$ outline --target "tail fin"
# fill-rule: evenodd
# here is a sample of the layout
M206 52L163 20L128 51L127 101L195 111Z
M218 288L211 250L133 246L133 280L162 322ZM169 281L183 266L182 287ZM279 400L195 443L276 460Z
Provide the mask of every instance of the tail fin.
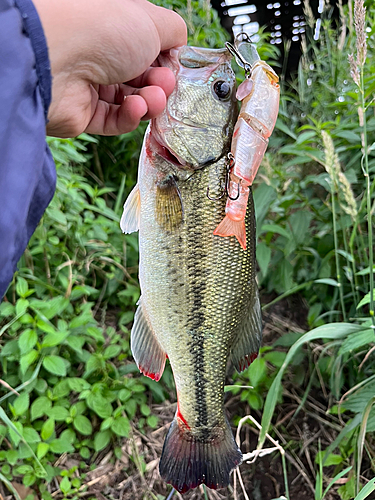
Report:
M214 231L213 234L225 237L226 236L230 236L234 235L237 239L244 250L246 250L246 229L244 220L238 221L234 221L226 215Z
M183 422L179 422L175 417L166 437L160 462L159 469L161 477L178 491L183 493L203 483L210 488L215 489L226 487L230 483L229 473L242 462L242 455L235 442L228 421L224 428L218 427L214 428L209 436L203 437L192 433Z

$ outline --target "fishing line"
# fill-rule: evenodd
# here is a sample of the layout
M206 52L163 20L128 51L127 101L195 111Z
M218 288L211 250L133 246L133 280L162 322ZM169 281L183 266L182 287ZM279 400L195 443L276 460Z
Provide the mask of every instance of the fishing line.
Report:
M173 488L168 496L166 500L171 500L173 496L176 491L175 488Z

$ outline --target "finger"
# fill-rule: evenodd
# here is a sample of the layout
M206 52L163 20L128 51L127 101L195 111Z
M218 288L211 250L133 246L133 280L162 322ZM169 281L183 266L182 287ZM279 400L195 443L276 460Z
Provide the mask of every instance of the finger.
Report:
M174 88L176 80L174 74L171 69L164 67L151 67L142 74L142 75L130 81L126 82L126 85L129 85L138 88L149 86L158 86L162 88L167 96L171 94Z
M161 88L167 97L172 93L175 85L175 78L173 72L168 68L163 68L159 67L157 68L151 67L143 75L125 84L119 85L107 85L109 86L99 85L97 91L100 99L106 102L114 104L121 104L125 97L134 94L138 94L137 90L141 89L143 87L156 86Z
M118 135L130 132L138 127L141 119L147 112L147 105L145 101L141 96L135 95L126 98L121 105L112 104L98 99L96 107L91 120L85 131L87 133L103 135Z
M99 100L98 101L91 120L85 131L89 133L103 135L117 135L127 133L137 128L139 124L140 120L145 120L153 118L162 112L165 107L166 101L166 97L164 91L159 87L154 86L136 90L136 94L131 95L126 97L122 104L118 105Z
M159 35L160 41L160 51L168 50L171 48L187 44L187 27L182 17L172 10L157 6L145 0L140 0L144 7L144 8L154 23Z
M148 120L154 118L160 114L164 109L166 105L166 96L164 92L160 87L156 86L148 86L150 87L145 87L136 91L137 95L140 95L145 101L147 105L147 112L142 116L141 120Z

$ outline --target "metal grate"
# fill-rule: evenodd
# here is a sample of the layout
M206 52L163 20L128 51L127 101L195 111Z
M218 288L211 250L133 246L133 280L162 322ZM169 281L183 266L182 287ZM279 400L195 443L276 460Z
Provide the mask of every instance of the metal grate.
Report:
M301 50L301 39L306 30L306 22L304 12L304 0L282 0L275 2L264 0L211 0L212 5L218 12L223 26L234 36L240 32L246 32L256 42L258 29L264 25L271 34L271 43L279 46L282 60L284 56L284 42L289 40L288 57L288 72L293 71L297 68ZM319 37L320 21L320 15L327 0L309 0L308 4L316 19L316 24L314 37ZM337 15L336 0L331 0L333 17Z

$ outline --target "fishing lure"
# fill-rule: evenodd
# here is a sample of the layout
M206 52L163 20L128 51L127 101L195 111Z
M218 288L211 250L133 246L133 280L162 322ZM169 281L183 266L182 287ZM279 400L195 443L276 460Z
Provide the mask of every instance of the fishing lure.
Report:
M280 90L278 77L274 70L265 62L261 60L254 46L247 35L241 34L235 39L235 45L226 42L227 48L235 57L238 64L245 69L246 78L238 87L236 95L237 99L241 101L240 113L234 129L231 146L231 151L228 156L230 172L227 187L228 197L225 210L226 215L214 231L214 235L223 236L236 236L242 248L246 250L246 239L245 216L249 195L249 191L268 145L268 140L274 128L278 114Z

